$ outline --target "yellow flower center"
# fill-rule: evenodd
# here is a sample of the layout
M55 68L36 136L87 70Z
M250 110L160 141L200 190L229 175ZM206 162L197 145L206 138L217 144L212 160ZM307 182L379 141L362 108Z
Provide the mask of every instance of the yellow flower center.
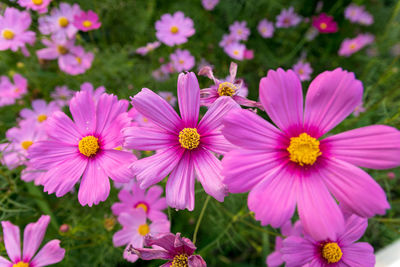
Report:
M320 143L317 139L310 136L306 133L301 133L298 137L294 137L290 138L290 144L287 150L290 154L290 160L297 163L301 166L306 165L313 165L317 159L322 154L319 148Z
M98 142L98 138L95 137L91 135L84 137L80 140L78 145L80 153L88 157L95 156L98 151L100 147Z
M237 87L233 84L229 82L224 82L220 84L219 85L218 90L218 94L221 96L233 96L235 94Z
M180 254L175 256L172 262L171 267L188 267L188 256L185 254Z
M136 210L137 209L141 208L142 209L147 213L148 211L148 206L146 204L142 203L139 203L135 205Z
M171 33L173 34L177 34L179 32L179 28L176 26L172 26L170 29Z
M14 32L8 29L6 29L2 31L2 35L4 39L10 40L13 39L15 35Z
M40 123L41 123L46 120L47 120L47 115L43 114L41 114L37 117L37 121Z
M323 30L327 28L327 24L323 22L321 23L320 24L320 28L323 29Z
M349 47L350 47L351 50L357 49L355 48L357 47L355 43L351 43Z
M242 35L243 31L240 29L237 31L238 35Z
M92 26L92 22L88 20L84 20L86 21L82 21L84 22L82 23L84 27L88 28Z
M234 50L233 53L235 55L239 55L239 51L238 50Z
M65 47L61 45L58 45L57 48L58 53L62 54L63 55L68 53L68 49Z
M32 0L32 3L35 5L41 5L43 2L43 0Z
M24 261L19 261L19 262L15 264L14 263L12 267L29 267L29 263L23 262Z
M261 30L262 33L266 33L267 31L267 27L262 27Z
M332 243L328 243L324 244L321 253L323 258L330 264L339 262L342 257L343 254L338 244L334 242L330 242Z
M59 25L62 27L67 27L69 24L69 22L67 18L65 17L60 17L58 21Z
M23 141L21 144L22 148L26 150L34 143L31 141Z
M198 147L200 143L200 136L198 133L196 128L185 128L179 132L179 141L182 147L186 149L192 150Z
M79 57L75 57L76 60L80 65L82 61L83 60Z
M115 150L122 151L122 146L118 146L114 148Z
M304 74L304 70L303 69L299 69L298 73L300 74Z
M15 88L14 91L15 93L19 93L20 91L20 89L19 88Z
M147 224L143 224L138 227L138 231L140 235L145 236L150 232L150 229L148 225Z

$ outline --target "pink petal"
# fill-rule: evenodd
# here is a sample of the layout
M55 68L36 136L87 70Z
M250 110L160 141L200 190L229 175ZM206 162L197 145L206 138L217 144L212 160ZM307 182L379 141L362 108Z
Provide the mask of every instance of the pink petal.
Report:
M278 267L282 265L283 264L282 255L279 251L275 251L267 256L266 262L267 266L272 267Z
M92 95L85 91L81 91L76 93L74 97L70 101L70 109L71 113L76 125L81 133L85 135L88 134L93 134L96 128L95 107L94 101Z
M179 144L179 139L178 135L174 135L161 129L156 128L144 127L137 127L128 127L123 130L124 140L124 147L131 149L142 150L157 150L172 146L173 145Z
M221 171L222 168L221 163L212 153L204 149L200 149L191 155L193 156L194 165L198 180L199 180L203 187L206 193L212 196L219 201L223 202L224 198L227 194L227 190L225 186L222 182L222 178Z
M13 263L12 263L8 260L5 258L1 256L0 257L0 267L8 267L12 266Z
M144 88L132 98L132 104L137 111L160 127L169 132L175 134L181 130L181 120L174 110L168 103L168 102L161 97L157 94L146 88Z
M158 151L155 155L145 158L136 161L132 163L131 168L133 172L136 176L137 180L142 188L146 188L161 181L163 179L173 170L180 160L182 155L184 151L180 146L176 146L162 151Z
M163 192L163 188L160 186L155 185L157 186L152 186L152 187L148 189L145 199L150 203L153 203L157 201L161 196Z
M285 138L279 130L258 115L250 111L238 109L230 112L224 119L224 127L222 131L223 135L227 138L228 141L237 146L247 149L251 149L271 151L275 151L279 148L281 141Z
M207 267L207 265L203 258L199 255L191 255L188 259L188 267Z
M345 229L344 233L339 236L339 240L342 245L349 245L355 242L360 239L366 230L368 225L368 220L364 218L358 217L359 216L352 214L346 221Z
M330 154L336 158L361 167L377 169L384 169L396 167L400 165L400 131L392 127L381 125L373 125L344 132L327 138L322 141L321 145L326 146Z
M202 147L213 152L218 154L222 154L222 155L229 151L233 149L235 147L228 141L227 141L225 137L220 133L222 131L216 131L201 137L201 143Z
M102 94L99 99L97 104L96 113L96 133L100 135L104 130L108 130L111 124L113 124L115 120L121 113L126 111L127 106L126 102L119 102L117 96L108 94Z
M50 221L50 216L46 215L42 215L39 220L35 223L31 223L26 226L24 231L23 252L23 259L29 261L30 261L35 254L43 240L48 225Z
M182 157L177 165L170 175L167 182L166 189L166 195L167 205L173 208L180 209L187 209L191 212L194 208L194 185L195 181L193 160L189 157L191 157L190 153L185 153Z
M186 74L183 73L179 74L177 86L177 91L179 107L182 119L186 127L194 128L197 124L198 120L200 105L200 88L196 76L193 72L190 72Z
M303 119L303 97L301 83L297 75L291 70L285 71L280 68L277 71L269 70L267 76L261 79L259 87L260 95L260 99L267 113L273 122L283 131L290 136L295 136L299 134L302 127Z
M261 221L261 225L270 225L275 228L280 227L290 219L294 214L296 203L296 198L298 183L297 173L288 169L288 166L282 165L272 170L270 174L265 176L264 180L255 186L250 192L248 198L248 206L251 211L255 212L255 219Z
M282 258L285 262L287 267L295 267L302 266L310 262L315 258L314 253L315 249L313 244L307 240L300 237L291 236L287 238L283 241L283 246L281 250Z
M103 154L96 158L99 164L106 174L109 177L115 181L124 183L129 181L135 177L129 167L132 162L136 161L136 157L133 153L125 151L121 151L113 149L105 150Z
M341 260L349 266L370 267L374 267L375 265L375 258L374 251L373 247L369 244L364 242L359 242L361 243L356 243L346 247L342 248L343 250L343 255Z
M168 260L172 260L174 256L165 250L159 249L139 248L134 248L134 251L138 257L139 257L144 260L163 259Z
M2 224L3 232L4 244L8 255L12 262L17 262L22 259L21 258L21 250L20 235L20 231L19 227L12 224L11 222L7 221L2 221L1 224Z
M387 201L385 193L378 183L375 182L370 175L358 167L335 158L331 158L323 162L324 166L320 171L320 177L323 178L329 190L341 204L342 204L350 211L362 217L371 217L377 214L383 215L390 207Z
M323 175L312 170L307 173L303 173L302 177L298 177L300 181L297 194L298 196L298 212L304 231L311 236L314 240L318 241L327 240L325 239L335 240L338 233L342 232L344 228L344 219L342 213L333 197L331 195L323 182Z
M109 180L106 174L102 168L101 168L96 160L93 160L87 164L86 170L83 175L78 194L79 203L83 206L88 205L90 208L93 204L97 205L100 202L106 200L109 194L110 190L110 185Z
M51 117L47 119L46 127L46 131L49 136L50 137L60 142L64 143L77 145L82 136L78 131L76 126L68 116L64 113L60 111L55 111Z
M39 267L51 265L59 262L62 261L65 255L65 249L61 248L60 245L60 241L58 240L52 240L46 244L38 253L31 262L32 266Z
M73 158L80 157L77 146L74 146L58 142L59 141L38 141L33 144L29 149L28 153L28 157L32 166L37 169L46 169L50 168L55 165L57 165L64 160Z
M318 138L332 129L354 111L354 110L362 101L363 87L361 82L355 79L354 73L350 73L339 68L338 68L333 71L326 71L318 75L311 83L307 92L304 119L305 128L307 133L314 137Z

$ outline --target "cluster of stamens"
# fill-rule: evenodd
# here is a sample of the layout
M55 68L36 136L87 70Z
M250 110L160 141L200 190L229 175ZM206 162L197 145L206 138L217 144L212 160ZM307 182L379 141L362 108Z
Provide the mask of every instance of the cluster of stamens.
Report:
M67 18L65 17L60 17L58 21L59 25L59 26L64 28L68 26L69 24L69 22Z
M68 53L68 49L65 47L61 45L58 45L57 48L58 53L63 55Z
M4 29L2 32L2 37L7 40L11 40L13 39L15 35L14 32L8 29Z
M330 243L326 243L322 246L321 253L322 258L323 258L330 264L339 262L342 257L343 254L338 244L334 242L328 242Z
M185 254L180 254L175 256L172 262L171 267L188 267L188 256Z
M95 137L91 135L84 137L80 140L78 145L80 153L88 157L92 157L92 156L96 155L96 154L100 148L98 141L98 138Z
M200 136L198 133L196 128L185 128L179 132L179 141L182 147L186 149L192 150L198 147L200 143Z
M82 25L87 28L88 28L92 26L92 22L88 20L84 20L86 21L83 21Z
M170 28L170 32L173 34L177 34L179 32L179 28L177 26L173 26Z
M32 3L35 5L41 5L43 2L43 0L32 0Z
M139 226L138 229L138 233L143 236L146 236L150 231L149 225L147 224L143 224Z
M312 137L306 133L301 133L298 137L294 137L290 138L290 144L287 150L290 155L290 160L297 163L301 166L308 165L313 165L317 159L322 153L319 148L320 143L317 139Z
M37 120L40 124L41 123L45 121L46 119L47 121L47 115L43 114L39 114L41 115L38 115Z
M22 148L26 150L34 143L31 141L23 141L21 144Z
M12 267L29 267L29 263L23 261L19 261L18 263L12 265Z
M237 87L233 84L229 82L222 82L224 83L220 83L218 89L218 94L221 96L232 96L236 93Z

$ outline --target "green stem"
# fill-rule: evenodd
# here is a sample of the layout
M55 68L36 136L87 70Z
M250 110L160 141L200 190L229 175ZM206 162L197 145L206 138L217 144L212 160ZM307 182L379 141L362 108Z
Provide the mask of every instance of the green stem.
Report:
M210 195L207 195L207 197L205 201L199 217L196 224L193 236L193 244L195 244L196 243L197 235L200 225L206 209L210 199L211 198Z

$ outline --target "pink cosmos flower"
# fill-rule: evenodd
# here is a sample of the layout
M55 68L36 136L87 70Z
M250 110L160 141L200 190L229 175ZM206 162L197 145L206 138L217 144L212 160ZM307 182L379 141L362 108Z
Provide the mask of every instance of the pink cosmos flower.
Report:
M276 27L279 28L287 28L292 27L298 25L301 21L301 17L297 14L294 11L294 6L293 8L292 6L287 9L283 9L279 15L277 17Z
M51 0L18 0L18 4L22 7L24 7L28 9L28 10L31 9L36 11L40 14L46 13L48 9L48 5L50 4Z
M367 110L363 107L363 103L361 103L357 106L356 106L353 112L353 116L358 117L360 114L361 113L365 112Z
M131 213L136 210L141 209L145 212L145 214L151 221L162 220L167 220L167 216L161 211L167 208L166 201L165 197L161 197L163 192L163 188L159 186L154 186L150 187L147 191L140 188L138 184L134 183L131 188L132 190L132 194L127 190L121 190L118 195L118 197L121 202L114 203L111 208L114 214L118 216L122 213Z
M203 5L204 9L209 10L209 11L214 9L215 7L219 2L219 0L202 0L202 7Z
M154 235L168 233L170 232L170 222L165 219L153 221L151 224L148 224L146 218L146 212L141 209L137 209L129 213L122 213L118 218L119 223L124 227L113 235L113 243L115 247L127 245L124 251L123 255L126 260L130 262L135 262L139 258L136 254L132 253L132 248L143 248L143 246L146 235Z
M243 44L236 42L234 43L233 43L224 47L224 50L227 55L234 59L239 60L243 60L244 58L244 54L246 50L246 46Z
M301 81L306 81L310 80L311 77L310 77L313 71L313 70L309 62L305 62L301 60L298 62L292 67L294 72L298 75Z
M74 37L78 30L73 23L74 17L82 12L78 4L71 5L66 3L60 3L59 8L53 8L48 16L39 17L38 21L39 23L39 29L41 33L46 35L51 34L53 38L63 41L67 39L71 39Z
M36 122L37 125L41 125L41 124L46 122L49 117L55 112L60 110L60 107L54 101L47 104L45 100L44 100L38 99L40 100L33 100L32 103L32 109L26 108L25 108L20 111L20 115L24 120Z
M118 182L127 182L132 177L127 167L136 158L132 153L116 150L122 143L120 131L131 122L127 116L127 102L118 101L117 97L113 95L103 94L96 104L91 94L85 91L80 91L70 100L70 109L74 122L64 113L60 111L56 112L48 119L46 129L49 139L45 141L36 142L30 149L28 155L32 167L37 170L47 170L41 178L40 184L44 185L44 192L55 193L57 197L61 197L71 190L82 176L78 196L79 201L82 206L87 205L91 206L107 199L110 190L109 177Z
M148 248L136 248L132 247L128 252L136 254L140 258L144 260L148 260L159 259L167 260L169 261L162 266L177 266L200 267L207 267L206 263L200 255L192 255L196 249L195 245L187 238L183 237L182 238L180 232L175 235L171 233L164 233L166 234L150 235L145 236L144 242L144 246L158 246L152 249Z
M195 59L188 50L184 50L176 49L174 53L170 55L170 59L173 66L176 72L188 71L194 67L195 63Z
M245 50L243 55L244 59L250 60L254 58L254 50L249 50L247 49Z
M36 39L35 32L26 30L30 27L31 21L31 17L29 13L25 11L19 11L17 8L7 7L5 11L3 16L0 15L0 51L10 49L15 53L20 47L25 56L30 55L25 46L27 43L33 45Z
M320 33L334 33L338 31L338 29L337 22L335 22L333 17L328 15L324 13L321 13L318 17L314 17L312 22L312 26L316 28Z
M354 266L371 267L375 266L375 261L374 250L372 246L365 242L355 242L362 237L367 227L367 220L354 215L347 218L345 226L343 230L336 233L332 238L326 239L315 239L305 233L305 237L297 236L290 236L283 241L283 246L281 250L282 258L286 263L287 267L301 266L306 264L310 264L309 266L321 267L330 266Z
M51 94L51 96L56 103L61 107L63 107L69 105L69 102L75 93L75 91L71 90L65 85L63 86L56 86L54 91Z
M22 267L27 266L38 267L51 265L60 262L64 257L66 250L60 247L60 240L51 240L42 247L36 255L36 253L44 237L48 225L50 221L50 216L46 215L42 215L37 222L28 224L25 228L24 233L23 247L21 256L21 250L20 231L19 227L14 225L8 221L2 221L4 244L8 255L11 261L10 261L5 258L0 256L0 265L5 266Z
M200 105L209 106L215 102L219 98L225 96L229 96L236 102L240 105L251 107L260 107L261 105L255 101L250 100L246 98L248 92L244 90L243 81L242 79L236 79L237 68L237 64L231 61L230 70L230 74L226 80L220 80L214 77L211 67L207 66L203 68L199 71L199 75L207 76L210 79L214 81L214 85L209 88L207 88L200 90Z
M37 57L40 59L50 60L57 59L58 57L59 61L61 61L63 57L64 57L69 54L72 48L74 47L75 39L58 39L53 36L50 40L48 39L43 39L42 42L46 47L47 48L40 49L36 51Z
M372 24L374 20L372 15L366 11L365 10L365 6L359 6L354 4L350 4L345 10L345 17L349 20L354 23L359 23L363 25L370 25Z
M338 68L333 71L326 71L316 77L310 84L305 102L305 109L303 113L303 97L301 83L297 75L291 70L269 71L267 76L260 81L260 98L263 106L276 127L252 112L244 110L234 110L228 113L224 120L223 135L233 144L239 147L227 153L222 161L224 181L231 193L239 193L249 191L248 202L249 209L255 213L255 218L265 225L270 224L274 227L279 227L293 216L296 205L303 228L316 240L335 237L335 229L340 230L344 224L342 213L333 197L350 211L362 217L371 217L377 214L384 214L389 207L384 191L367 172L357 167L380 169L397 167L400 163L400 130L383 125L367 126L327 137L322 137L353 112L354 108L361 103L363 91L362 83L354 78L354 74Z
M391 180L395 179L396 178L396 174L393 172L388 172L387 175L387 177Z
M194 210L194 194L195 172L206 193L212 196L219 201L222 201L227 193L220 174L221 163L213 153L223 154L232 147L223 137L220 132L222 117L233 109L238 107L236 103L227 97L221 97L210 107L199 123L198 123L200 104L200 88L195 74L191 72L187 74L181 73L178 78L178 101L181 119L169 104L158 95L146 88L132 98L132 105L145 117L153 123L153 127L128 127L123 132L125 139L124 147L140 150L157 150L156 154L134 162L131 167L142 189L159 182L170 173L166 187L166 197L168 206L178 209Z
M246 21L238 22L240 21L236 21L229 27L230 33L230 35L233 36L236 41L244 40L245 41L247 40L249 35L250 35L250 30L246 27L247 23Z
M75 46L70 49L70 53L69 53L64 56L60 58L59 65L60 70L61 70L71 75L77 75L85 73L87 69L91 67L92 62L94 58L94 54L90 52L85 52L84 48L80 46Z
M233 35L231 34L224 34L222 39L219 44L220 47L224 48L230 45L230 44L237 43L237 41Z
M106 92L106 90L104 86L101 86L95 89L94 90L94 86L91 83L87 82L86 82L82 84L81 85L80 87L81 91L85 91L89 93L93 98L96 104L100 98L102 94Z
M136 48L136 53L141 55L143 56L150 52L159 47L161 43L157 41L156 42L148 43L146 46L138 48L137 50Z
M159 95L164 99L173 107L177 106L176 105L177 98L176 98L172 92L158 92Z
M24 77L17 73L13 75L13 84L7 76L1 76L0 79L0 107L2 106L14 104L16 100L22 98L27 92L27 88L28 86L27 81Z
M193 27L193 21L189 18L184 16L184 12L179 11L172 14L174 15L169 14L165 14L161 16L161 20L158 20L155 25L156 31L156 35L159 41L169 46L179 45L187 42L187 39L195 33L195 29Z
M274 26L273 22L268 21L267 19L264 19L260 21L257 28L258 30L258 31L263 38L270 38L273 36L274 30Z
M349 57L350 56L354 53L360 50L374 41L374 37L372 34L366 33L368 34L360 34L355 37L356 38L350 39L346 38L342 43L338 53L341 56Z
M92 30L94 30L100 28L101 24L102 23L98 21L99 19L97 14L91 10L90 10L86 12L82 11L74 16L74 18L73 25L78 29L85 32Z

